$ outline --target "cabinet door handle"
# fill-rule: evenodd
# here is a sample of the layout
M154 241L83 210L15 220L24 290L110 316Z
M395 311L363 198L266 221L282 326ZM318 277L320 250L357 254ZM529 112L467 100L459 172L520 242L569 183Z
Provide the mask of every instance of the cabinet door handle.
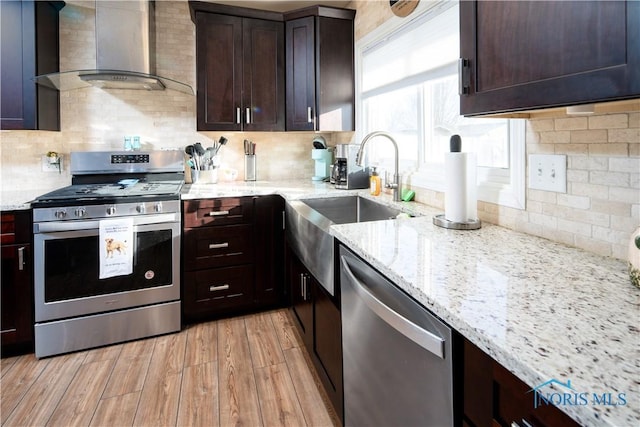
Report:
M308 280L310 277L306 274L304 274L303 277L303 297L304 301L310 301L309 284Z
M219 286L213 285L212 284L209 288L209 291L213 292L218 291L225 290L229 289L230 286L228 284L224 284L222 285L217 285Z
M246 120L246 124L251 124L251 109L247 107L245 110Z
M22 247L18 248L18 269L23 272L25 263L24 256L25 247Z
M224 216L229 215L230 212L227 210L223 211L213 211L209 212L208 216Z
M241 124L241 109L242 108L238 107L236 109L236 122L237 124Z
M304 274L302 279L303 285L303 300L306 301L307 301L307 276L305 275Z
M228 242L223 242L225 243L221 243L209 244L209 249L217 249L230 247Z
M307 107L307 121L308 123L312 123L312 107Z
M459 58L458 63L459 92L459 95L468 95L470 92L470 60L463 58Z

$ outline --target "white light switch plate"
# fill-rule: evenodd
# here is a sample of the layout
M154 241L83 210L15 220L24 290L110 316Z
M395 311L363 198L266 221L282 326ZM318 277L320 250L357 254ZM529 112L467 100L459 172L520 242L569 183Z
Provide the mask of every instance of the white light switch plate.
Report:
M566 155L553 155L531 154L529 157L529 188L534 189L563 193L567 193L567 159Z

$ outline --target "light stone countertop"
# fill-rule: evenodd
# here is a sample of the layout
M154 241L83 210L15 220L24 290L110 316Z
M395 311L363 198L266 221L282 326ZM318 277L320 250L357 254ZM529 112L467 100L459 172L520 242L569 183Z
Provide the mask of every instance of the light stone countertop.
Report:
M431 217L442 212L416 203L395 204L387 194L374 199L419 216L412 218L330 226L332 234L380 271L401 288L533 388L552 379L570 381L575 393L588 393L588 404L557 406L581 424L589 426L634 426L640 424L640 291L630 284L626 263L489 224L483 224L481 230L465 231L448 230L433 225ZM270 194L280 194L287 200L360 194L370 198L366 191L335 190L326 184L298 181L280 183L268 182L186 185L182 199ZM611 392L614 403L619 393L625 393L626 405L610 406L594 404L593 393L600 395ZM568 391L556 385L544 391L563 393Z
M40 195L46 193L46 191L32 190L13 190L9 191L3 191L0 196L0 211L23 210L31 209L30 202Z

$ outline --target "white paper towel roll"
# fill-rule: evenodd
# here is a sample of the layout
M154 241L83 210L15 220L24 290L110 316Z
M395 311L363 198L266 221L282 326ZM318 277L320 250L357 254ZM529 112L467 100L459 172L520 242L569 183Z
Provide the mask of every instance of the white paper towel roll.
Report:
M460 223L465 223L477 220L476 160L475 153L450 152L445 154L445 218L450 221Z

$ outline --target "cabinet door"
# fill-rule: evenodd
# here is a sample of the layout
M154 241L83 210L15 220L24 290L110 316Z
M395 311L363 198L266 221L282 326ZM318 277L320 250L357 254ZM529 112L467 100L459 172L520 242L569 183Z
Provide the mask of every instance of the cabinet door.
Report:
M461 57L469 61L463 81L468 93L461 96L461 113L467 115L495 112L502 112L639 97L640 93L640 80L637 75L640 62L640 1L589 1L523 1L513 2L491 1L460 2Z
M47 87L36 85L32 79L37 75L55 72L59 70L59 46L58 11L64 6L63 2L35 1L1 1L0 6L0 36L1 68L0 77L1 107L0 129L23 129L60 130L59 109L59 91Z
M2 245L1 250L1 311L1 344L5 355L5 346L25 343L29 346L32 341L33 331L32 291L30 257L30 244L16 244L12 245Z
M533 395L530 387L514 375L472 343L465 339L464 343L463 368L464 424L480 427L507 426L518 425L530 425L544 427L560 426L573 427L579 425L554 405L545 405L534 407Z
M327 17L317 17L317 24L319 28L317 32L316 47L318 62L316 66L316 91L318 98L318 105L316 130L323 131L355 131L355 117L354 49L353 20Z
M283 131L285 126L284 91L284 24L280 22L245 18L243 22L243 87L242 118L244 131Z
M313 308L311 288L311 278L306 269L293 253L289 250L288 255L288 279L291 302L291 308L299 330L306 348L311 349L313 342Z
M354 44L353 23L354 11L332 9L332 17L323 16L318 12L312 16L289 20L286 25L287 75L287 130L346 131L354 131L354 101L355 92L354 85Z
M279 196L262 196L254 198L255 214L254 239L255 247L255 267L256 299L259 304L276 304L282 301L284 274L284 235L283 224L284 200Z
M315 49L314 22L315 18L311 16L286 22L286 73L287 77L286 88L286 104L287 130L294 130L298 131L315 130L316 99L315 86Z
M196 12L196 56L197 78L197 130L241 130L240 114L242 93L242 18L201 12Z
M339 417L343 419L342 406L343 387L341 317L340 310L320 284L313 280L314 284L314 345L313 350L319 361L329 383L325 379L325 375L319 375L326 389Z

